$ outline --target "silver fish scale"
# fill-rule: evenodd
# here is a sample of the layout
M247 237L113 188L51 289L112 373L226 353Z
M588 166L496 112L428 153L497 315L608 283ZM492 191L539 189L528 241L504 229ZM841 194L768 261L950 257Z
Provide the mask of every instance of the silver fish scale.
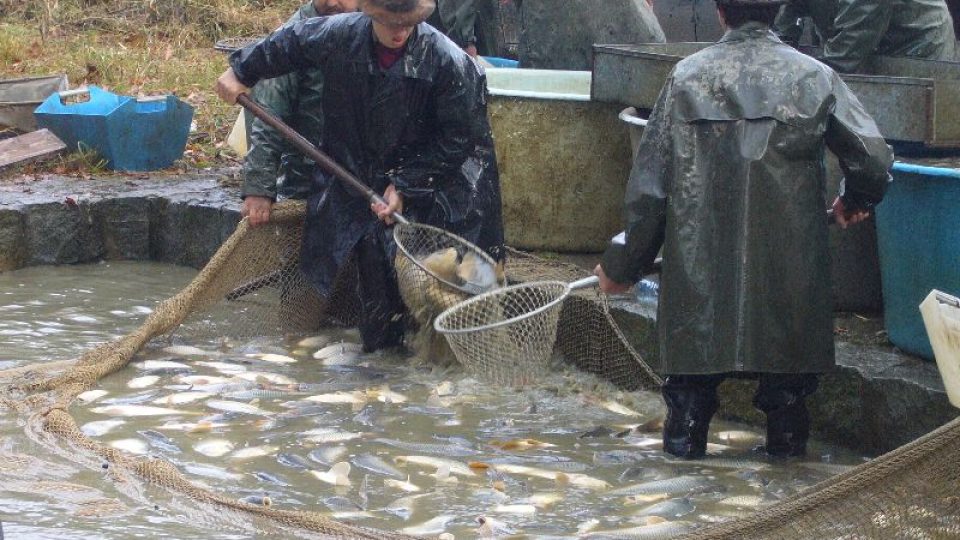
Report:
M623 496L645 494L674 493L685 493L704 486L708 484L708 480L702 477L688 476L681 476L679 477L642 483L606 492L605 495L610 496Z
M406 478L402 472L385 461L383 459L371 454L360 454L350 461L356 466L374 473L401 479Z
M462 457L478 455L482 452L476 450L456 445L449 445L425 443L412 443L404 441L390 439L378 438L373 441L405 450L414 452L431 454L450 457Z

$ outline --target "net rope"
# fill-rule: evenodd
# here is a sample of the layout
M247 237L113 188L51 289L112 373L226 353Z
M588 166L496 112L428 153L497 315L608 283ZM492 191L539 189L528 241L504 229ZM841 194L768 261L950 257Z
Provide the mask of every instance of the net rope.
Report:
M299 270L298 255L304 208L302 203L287 202L276 205L270 225L253 228L244 220L191 283L174 296L160 303L139 328L120 339L91 348L77 359L0 370L0 406L23 415L28 433L47 438L60 448L59 454L88 465L103 460L119 473L129 473L147 484L205 505L248 516L258 530L276 527L334 537L392 539L406 535L338 522L317 512L284 510L239 501L193 482L168 461L150 457L135 457L85 436L79 429L69 410L76 396L123 367L151 340L173 341L182 337L238 335L253 336L289 332L309 332L330 324L349 326L356 323L358 308L355 289L355 264L345 265L328 300L315 295ZM797 497L762 509L749 517L696 530L684 538L841 538L846 539L891 538L960 538L960 418L896 450L810 488ZM581 290L567 296L560 311L555 353L578 368L601 375L625 389L656 388L660 380L626 339L613 317L607 297L594 290ZM516 250L508 250L507 274L512 282L551 280L571 282L589 273L573 264L545 260ZM224 318L226 323L209 322Z

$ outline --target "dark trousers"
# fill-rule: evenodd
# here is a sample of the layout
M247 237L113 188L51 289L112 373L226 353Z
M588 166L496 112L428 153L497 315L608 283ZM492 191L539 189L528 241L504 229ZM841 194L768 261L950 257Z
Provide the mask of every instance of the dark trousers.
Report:
M404 315L405 311L398 285L393 259L397 250L387 228L375 226L372 231L365 235L355 247L358 275L358 291L361 303L359 329L365 351L370 352L385 348L402 345L405 325Z
M744 373L723 373L703 375L667 375L662 386L662 392L668 411L664 427L664 450L677 456L695 458L702 457L705 451L709 423L718 406L717 389L720 383L727 378L749 378L758 380L758 386L752 404L767 415L767 453L778 456L792 456L803 455L809 434L810 420L805 399L818 388L818 374Z

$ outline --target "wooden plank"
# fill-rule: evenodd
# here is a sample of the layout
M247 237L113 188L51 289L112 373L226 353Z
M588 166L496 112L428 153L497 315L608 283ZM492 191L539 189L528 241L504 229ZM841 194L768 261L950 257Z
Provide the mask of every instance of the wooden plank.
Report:
M11 164L57 152L66 148L65 144L55 135L45 128L37 131L0 141L0 168Z

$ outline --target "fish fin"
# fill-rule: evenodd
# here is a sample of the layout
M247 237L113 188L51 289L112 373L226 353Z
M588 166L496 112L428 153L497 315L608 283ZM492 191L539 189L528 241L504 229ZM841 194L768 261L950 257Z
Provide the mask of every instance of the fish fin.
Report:
M562 472L558 472L555 476L555 480L558 485L565 485L569 484L570 480L569 476Z

